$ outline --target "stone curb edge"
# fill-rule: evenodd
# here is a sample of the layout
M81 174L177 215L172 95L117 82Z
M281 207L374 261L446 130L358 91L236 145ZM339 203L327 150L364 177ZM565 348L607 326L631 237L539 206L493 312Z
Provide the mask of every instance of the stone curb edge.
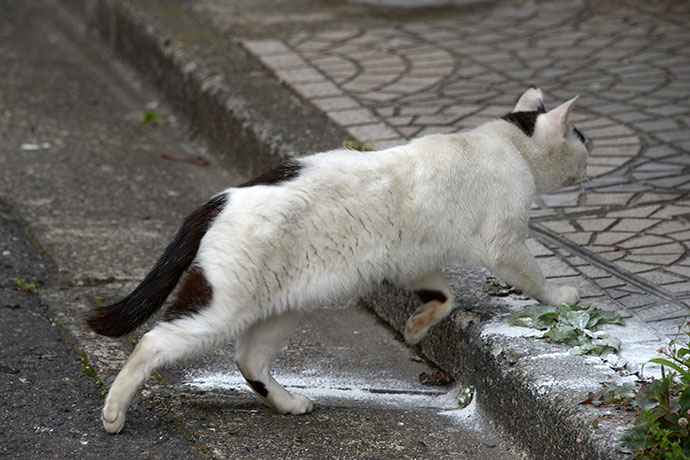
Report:
M60 0L119 54L146 76L183 113L187 114L192 127L222 153L220 162L239 163L251 174L255 174L286 158L335 146L332 139L345 140L346 134L323 115L305 104L260 67L249 72L252 79L261 80L265 95L272 92L291 95L290 99L279 102L283 110L298 110L299 114L277 120L256 115L266 111L250 102L248 87L225 76L220 68L195 61L185 47L160 31L143 12L135 10L126 0ZM586 426L598 412L576 405L579 396L552 390L542 395L524 374L513 372L506 356L525 354L523 342L519 351L511 351L511 344L505 342L497 354L497 341L483 334L480 325L486 316L473 313L459 312L434 328L420 346L426 356L453 375L476 386L485 406L530 452L535 459L612 459L625 458L614 450L616 439L611 439L614 426L593 430ZM402 332L406 318L418 307L411 295L399 289L386 287L363 300L368 307L397 331ZM310 129L302 124L300 130L311 134L308 140L298 138L286 125L287 118L298 119L320 129ZM248 56L245 51L226 42L233 52ZM498 307L507 322L506 310Z
M530 452L530 458L549 460L563 460L623 459L627 457L615 449L625 427L616 418L616 410L605 411L590 405L581 405L590 392L602 388L602 383L623 384L622 378L598 357L569 355L567 348L530 337L524 331L530 330L508 325L509 315L519 307L510 305L501 298L490 298L481 291L488 272L464 267L449 267L446 272L455 296L455 311L448 318L432 328L418 346L425 356L465 385L473 385L480 405L512 436ZM409 291L391 286L385 286L377 292L364 298L364 304L401 334L404 329L406 320L420 305L418 299Z
M166 6L155 0L137 6L126 0L58 0L72 13L76 13L81 23L85 24L88 32L97 36L141 73L189 122L193 137L199 135L213 146L219 161L226 165L239 165L251 175L256 175L274 166L282 159L337 146L348 137L345 132L314 108L304 103L290 91L286 91L282 84L241 47L227 40L221 40L206 31L190 17L181 14L175 5ZM209 55L199 59L189 49L203 48L210 45L213 51L205 50ZM170 27L159 25L171 18L180 18L181 22ZM161 16L152 19L144 8L144 4Z

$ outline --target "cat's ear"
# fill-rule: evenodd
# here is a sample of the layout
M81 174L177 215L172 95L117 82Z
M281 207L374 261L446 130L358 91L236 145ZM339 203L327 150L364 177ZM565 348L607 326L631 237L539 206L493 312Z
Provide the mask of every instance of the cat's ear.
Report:
M526 91L524 92L517 102L512 112L524 112L535 111L543 113L546 112L545 110L542 91L538 88L531 87Z
M554 109L546 113L545 117L564 135L566 131L568 119L572 109L579 98L579 95L578 95Z

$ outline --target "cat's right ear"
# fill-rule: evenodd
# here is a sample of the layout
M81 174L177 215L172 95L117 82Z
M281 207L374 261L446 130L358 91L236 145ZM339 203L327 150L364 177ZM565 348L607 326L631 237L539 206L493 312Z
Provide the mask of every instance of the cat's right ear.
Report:
M545 116L554 126L558 128L560 132L564 135L567 128L568 118L575 104L579 98L579 96L575 96L575 97L568 101L562 104L558 107L548 112Z
M540 88L529 87L531 88L524 92L517 102L512 112L532 112L536 111L542 113L546 112L543 100L543 94Z

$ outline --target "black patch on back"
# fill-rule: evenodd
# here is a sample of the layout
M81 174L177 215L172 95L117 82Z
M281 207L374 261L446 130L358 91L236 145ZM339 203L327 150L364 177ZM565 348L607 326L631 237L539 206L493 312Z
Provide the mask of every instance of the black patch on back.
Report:
M299 172L303 166L298 160L286 160L275 168L239 186L240 187L249 187L257 185L277 185L283 182L288 181L298 176Z
M265 398L268 394L268 391L265 386L263 382L255 380L246 379L247 382L256 393Z
M500 118L511 123L515 125L523 131L528 137L533 135L537 119L540 113L539 111L527 111L523 112L513 112L506 115Z
M424 289L420 290L415 290L414 293L425 303L436 300L441 303L445 303L447 300L447 296L443 292L435 290L429 290Z

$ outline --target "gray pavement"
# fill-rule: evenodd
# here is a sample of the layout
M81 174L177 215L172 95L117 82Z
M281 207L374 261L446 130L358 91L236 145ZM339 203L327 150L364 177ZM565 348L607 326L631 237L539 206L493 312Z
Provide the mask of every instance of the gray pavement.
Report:
M524 454L503 436L476 401L464 410L457 407L462 385L427 386L420 383L418 374L436 369L401 342L399 336L356 303L333 306L305 318L292 343L274 367L278 378L290 388L310 395L318 403L314 413L306 417L283 417L264 407L243 382L234 365L232 345L159 372L147 383L129 412L126 430L119 436L106 435L98 419L104 391L143 331L121 340L104 339L86 330L80 315L96 303L125 294L152 263L186 213L213 192L247 179L244 172L218 167L218 159L199 142L189 141L185 127L146 84L97 44L74 32L74 23L60 8L40 2L11 1L0 4L0 66L8 71L0 89L0 111L3 115L0 182L0 292L5 319L0 327L0 388L2 400L0 445L3 459L81 458L416 458L420 457L498 459L524 458ZM156 111L164 124L143 124L141 116L146 109ZM180 159L205 158L209 167L170 160L170 154ZM13 280L36 284L35 293L24 292Z
M499 300L480 291L488 273L474 268L447 267L458 299L458 312L433 330L419 350L464 383L477 386L479 402L537 458L615 458L614 445L627 420L618 414L576 405L604 382L632 381L643 376L640 367L674 336L690 305L690 260L687 256L690 237L690 160L690 31L690 7L683 1L542 2L537 5L486 4L482 6L402 9L302 0L285 5L263 0L177 2L113 0L92 7L80 0L63 1L165 93L176 112L161 106L165 118L181 112L193 133L201 133L213 152L163 130L141 126L136 117L96 120L100 137L86 139L93 148L70 151L63 144L77 139L66 135L45 142L32 126L29 107L6 135L14 149L6 158L2 195L22 197L14 203L35 238L60 268L94 297L118 296L148 267L148 255L158 251L173 225L194 203L235 177L250 175L281 157L334 147L349 138L379 148L432 132L454 132L505 113L518 94L531 84L543 88L548 106L580 93L575 123L593 142L586 184L539 197L533 204L530 246L550 279L579 286L585 302L618 311L628 325L609 329L624 341L618 356L605 359L570 356L566 348L525 337L525 330L507 326L507 316L530 301L514 296ZM84 302L71 302L54 313L89 351L104 379L122 362L124 348L97 341L85 332L76 315L86 307ZM414 306L406 292L387 288L364 300L398 331ZM149 101L126 94L137 79L124 77L125 83L101 71L98 78L108 82L113 103L95 89L93 95L77 97L108 106L119 104L134 113ZM179 163L161 168L151 155L161 145L193 157L200 153L216 161L204 173ZM94 149L112 148L108 132L136 134L125 154L103 152L102 165L95 169L87 156ZM35 155L68 152L61 164L36 164ZM55 177L73 185L68 199L45 190L55 186ZM124 195L132 191L156 198L130 209ZM49 122L69 132L80 132L60 116ZM10 79L18 87L35 77L33 72ZM16 151L23 142L40 145L39 151ZM102 203L101 209L80 210L83 201ZM192 417L180 422L195 431L200 418ZM73 113L77 127L92 114ZM179 136L185 123L171 124ZM52 42L60 42L60 34L47 35ZM659 371L646 365L646 376ZM63 82L60 90L77 91ZM52 302L66 298L56 291Z

